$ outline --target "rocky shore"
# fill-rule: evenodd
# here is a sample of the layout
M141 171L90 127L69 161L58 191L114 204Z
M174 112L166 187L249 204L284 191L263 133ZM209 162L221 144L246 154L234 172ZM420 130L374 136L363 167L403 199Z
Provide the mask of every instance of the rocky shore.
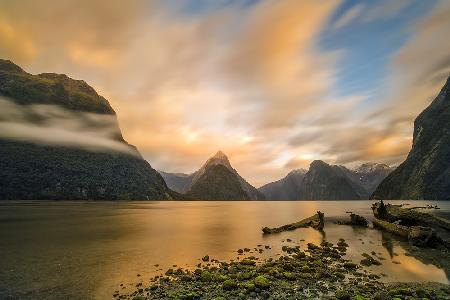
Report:
M135 291L128 293L122 293L118 290L114 294L115 299L132 299L136 300L151 299L329 299L375 299L379 300L392 299L450 299L450 285L435 283L384 283L379 280L383 274L374 273L366 268L371 265L381 264L375 253L363 255L364 259L357 263L344 259L348 246L345 240L341 239L335 244L325 241L318 245L309 243L306 249L302 249L298 246L283 246L283 255L276 259L271 258L264 260L254 256L245 256L249 249L238 249L236 261L218 261L205 255L195 269L168 269L163 276L157 276L151 279L151 284L147 286L138 284ZM257 253L264 251L265 247L260 245L255 249L261 249Z
M346 259L346 255L349 245L343 238L333 241L323 240L320 245L311 243L301 246L288 238L289 245L282 246L283 254L278 257L262 259L261 254L270 247L266 245L258 245L252 249L246 248L236 250L236 260L220 261L205 255L195 268L173 268L166 270L164 275L152 277L149 284L137 283L135 291L125 293L123 288L114 292L114 298L139 300L148 299L269 299L320 299L357 300L372 299L377 300L430 299L450 299L450 285L432 282L426 283L387 283L382 280L385 274L376 272L371 266L380 266L384 258L374 251L370 253L362 253L360 262ZM412 231L419 228L423 231L425 227L399 225L388 221L407 220L409 224L420 225L425 221L435 240L443 241L434 234L442 229L447 230L448 221L418 212L415 208L407 209L397 206L385 205L381 202L373 205L374 214L373 225L379 228L379 223L387 223L380 230L393 233L385 228L398 227L404 228L410 236ZM322 231L324 224L324 214L320 211L316 215L298 222L275 228L263 228L264 234L269 234L309 227ZM368 220L355 214L350 214L350 220L338 222L336 224L363 227L368 227ZM418 250L417 244L424 247L437 246L431 243L418 243L416 239L410 241L411 247ZM447 253L446 242L433 248L439 248L442 253ZM417 240L423 241L422 235ZM397 231L392 232L400 236Z

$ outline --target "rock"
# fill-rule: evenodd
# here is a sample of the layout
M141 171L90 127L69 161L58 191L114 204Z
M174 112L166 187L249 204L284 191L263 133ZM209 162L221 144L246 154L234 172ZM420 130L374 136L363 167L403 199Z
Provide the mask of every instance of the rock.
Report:
M225 290L233 290L237 288L238 286L238 284L232 280L228 279L223 282L222 287Z
M240 263L242 265L247 265L252 266L256 265L256 262L255 261L248 258L243 259Z
M438 239L435 232L432 228L419 226L412 226L408 234L408 240L411 245L420 247L433 246L438 242Z
M209 261L209 256L208 255L204 255L206 256L202 257L202 261L207 262Z
M206 282L211 281L212 277L212 275L209 271L203 270L205 271L201 271L201 275L200 276L201 280Z
M254 279L254 283L256 287L263 289L268 288L270 284L270 280L265 277L266 276L260 275L255 278Z
M309 250L315 250L320 248L320 247L312 243L308 243L307 246Z
M344 239L340 239L337 244L337 246L342 247L347 247L349 246Z
M342 290L340 290L335 293L336 298L339 300L351 300L351 295L348 291Z
M350 262L346 262L343 264L344 268L349 269L357 269L357 267L358 265L354 263Z
M364 253L361 255L365 258L361 260L360 264L365 266L380 265L381 265L381 262L373 258L373 257L366 253Z
M350 216L350 220L348 221L340 221L336 222L337 224L342 225L348 225L355 226L368 227L368 220L363 217L356 214L351 213Z

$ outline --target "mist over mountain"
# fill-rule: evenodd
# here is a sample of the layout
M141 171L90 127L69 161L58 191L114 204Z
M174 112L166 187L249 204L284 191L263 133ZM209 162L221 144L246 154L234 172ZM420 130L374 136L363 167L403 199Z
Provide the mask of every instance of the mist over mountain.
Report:
M0 199L53 199L57 200L98 199L172 199L171 192L160 175L141 156L135 147L127 143L123 138L114 111L108 101L82 80L74 80L62 74L47 73L36 75L29 74L10 61L0 59L0 106L0 155L1 159L0 178Z
M415 120L412 148L404 162L384 180L380 184L371 197L375 199L429 199L450 200L450 153L450 76L438 95L431 103Z
M222 151L218 151L215 155L208 159L200 169L191 174L160 172L169 187L170 188L180 193L186 193L191 197L202 199L207 196L210 200L261 200L265 199L264 195L246 181L232 166L227 156ZM216 166L224 166L227 170L226 172L222 167L216 169ZM208 181L212 186L207 187ZM233 192L229 192L230 187ZM201 191L205 192L204 196ZM239 188L236 185L238 182ZM240 190L244 192L242 194Z

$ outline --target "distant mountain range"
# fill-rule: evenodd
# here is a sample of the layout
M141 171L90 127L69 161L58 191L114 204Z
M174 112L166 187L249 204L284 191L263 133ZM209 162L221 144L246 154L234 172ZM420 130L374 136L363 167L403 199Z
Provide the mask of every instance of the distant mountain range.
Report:
M274 182L262 186L259 190L270 200L353 200L368 199L376 187L392 170L389 166L383 164L373 163L366 163L354 169L349 169L343 166L337 165L331 165L319 160L312 162L308 171L301 169L292 171L284 178Z
M73 200L84 199L95 200L134 199L138 200L153 199L172 199L176 194L169 190L161 176L140 155L134 146L128 144L123 138L117 122L115 113L108 101L82 80L74 80L62 74L47 73L36 75L29 74L10 61L0 60L0 98L1 103L0 120L1 129L0 136L0 199L38 199ZM70 134L75 134L87 144L73 146ZM93 148L86 148L87 145L94 144ZM42 143L41 137L49 139Z
M193 173L189 174L160 172L169 187L174 191L185 194L190 198L208 200L261 200L265 199L264 195L240 176L236 170L232 167L228 158L222 151L218 151L213 157L209 158L201 168Z
M404 162L398 166L398 168L382 181L373 194L371 198L378 199L427 199L450 200L450 76L437 97L432 102L416 119L414 123L414 130L412 148Z
M376 187L392 170L388 165L375 163L366 163L354 169L350 169L339 165L330 165L322 161L316 160L311 163L309 170L299 169L291 171L286 177L256 189L243 179L231 165L228 158L223 152L219 151L216 155L208 159L204 165L196 172L189 174L160 172L170 189L183 194L190 199L213 200L321 200L355 200L368 199Z

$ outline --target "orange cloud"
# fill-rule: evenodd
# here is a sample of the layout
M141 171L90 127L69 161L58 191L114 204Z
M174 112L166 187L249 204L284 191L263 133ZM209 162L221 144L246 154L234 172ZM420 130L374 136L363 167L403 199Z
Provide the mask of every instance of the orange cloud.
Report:
M179 7L167 1L128 1L126 5L121 0L67 1L19 1L3 1L0 5L0 55L20 63L31 72L60 72L86 81L109 99L117 112L124 137L138 148L154 167L167 171L188 172L195 170L212 154L221 149L229 155L236 169L256 186L285 175L291 168L310 165L308 160L323 159L330 162L349 163L370 160L392 163L400 163L410 147L412 120L438 90L443 76L449 72L449 4L445 1L413 30L413 38L397 53L392 64L392 77L386 81L392 83L388 100L378 113L373 113L375 107L360 108L367 95L354 95L341 99L330 99L330 91L335 83L336 65L341 53L323 52L317 45L321 32L339 5L340 1L287 1L265 0L245 8L231 4L222 9L198 16L180 15ZM383 17L386 10L380 9L372 15ZM347 19L357 18L357 11Z

